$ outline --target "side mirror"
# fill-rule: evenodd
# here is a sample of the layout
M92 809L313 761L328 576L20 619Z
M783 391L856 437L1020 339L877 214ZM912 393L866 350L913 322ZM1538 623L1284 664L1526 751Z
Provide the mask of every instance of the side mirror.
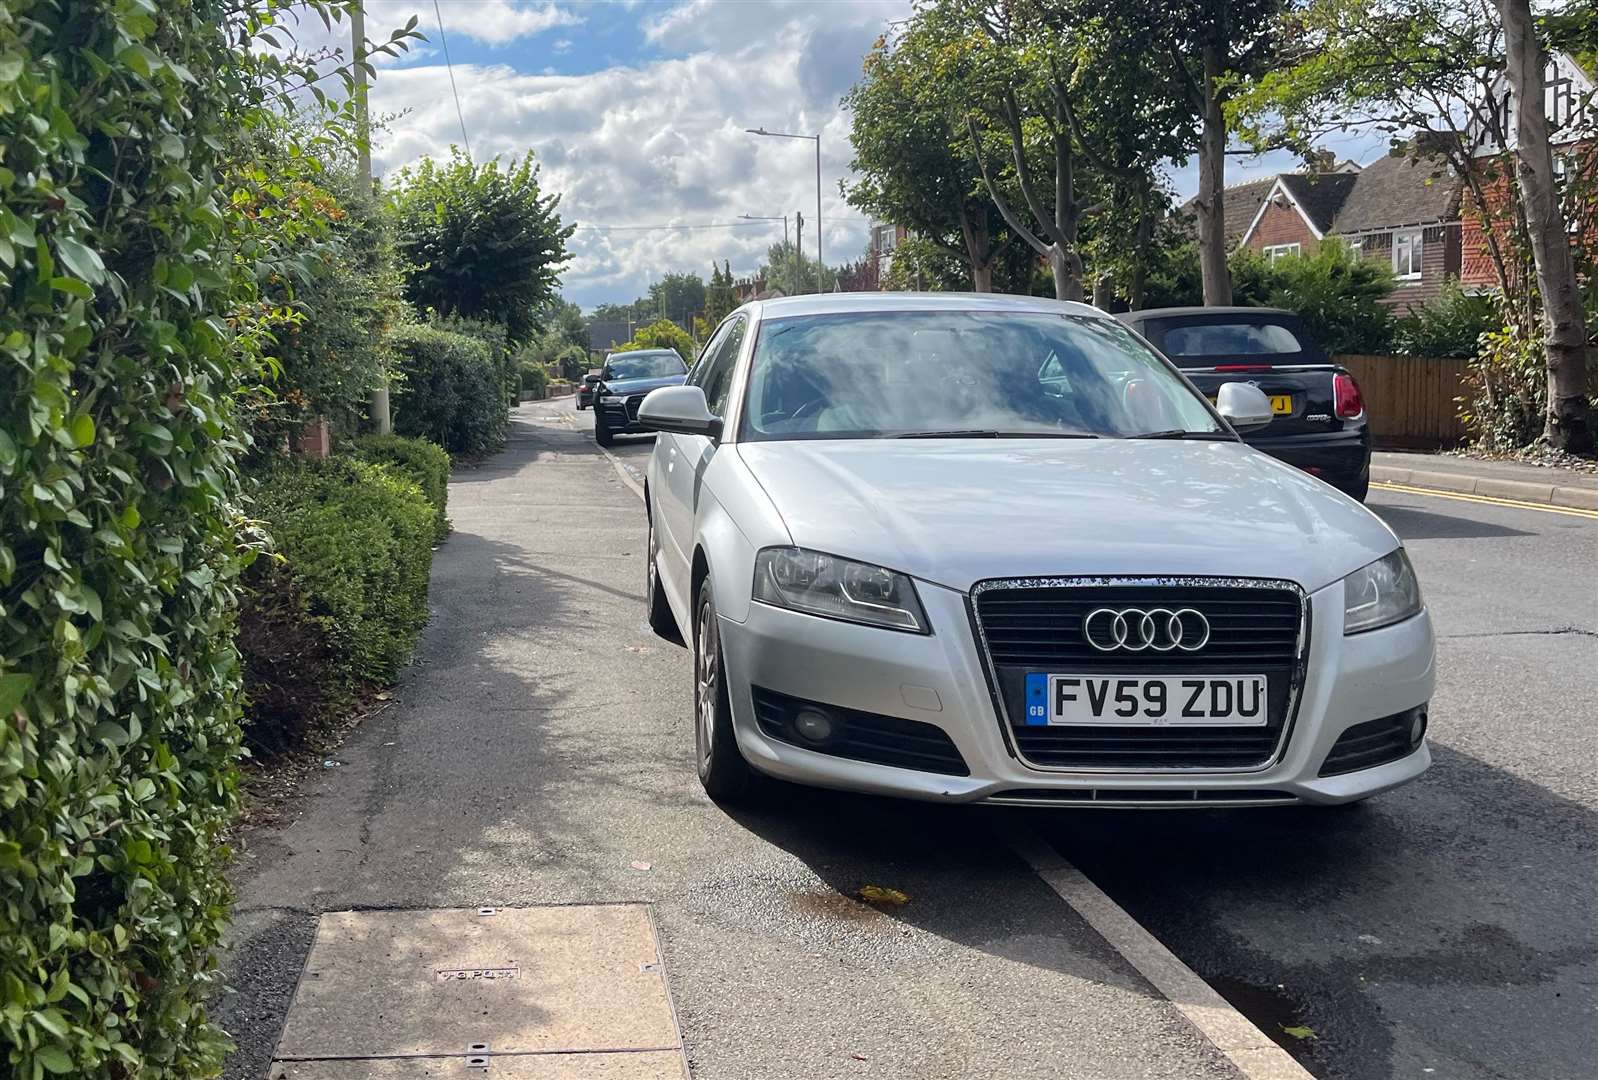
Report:
M709 411L707 401L701 388L689 385L679 385L658 388L648 393L641 404L637 418L639 425L651 430L704 436L714 439L719 438L724 421Z
M1220 387L1217 397L1217 410L1239 433L1259 429L1269 424L1273 418L1271 403L1267 397L1257 386L1239 382L1226 382Z

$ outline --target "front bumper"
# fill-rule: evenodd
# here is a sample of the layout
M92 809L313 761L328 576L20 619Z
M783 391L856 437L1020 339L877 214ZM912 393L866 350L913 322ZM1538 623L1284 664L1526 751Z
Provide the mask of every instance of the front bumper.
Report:
M1017 757L995 706L962 593L918 581L918 590L934 633L923 636L859 626L754 603L742 623L721 617L721 636L735 731L745 759L762 772L804 784L937 801L1116 806L1202 806L1348 802L1397 786L1422 774L1431 762L1424 740L1411 754L1375 767L1326 777L1318 775L1337 738L1354 725L1426 705L1434 688L1434 639L1427 613L1380 630L1344 637L1341 581L1310 595L1310 648L1296 714L1281 753L1265 768L1243 771L1214 770L1077 771L1031 767ZM837 707L933 725L947 734L968 767L969 775L949 775L834 756L768 736L756 719L755 687Z
M593 403L596 412L603 415L607 426L612 434L636 434L651 431L637 422L637 414L644 395L632 395L621 401L606 402L600 396L596 396Z

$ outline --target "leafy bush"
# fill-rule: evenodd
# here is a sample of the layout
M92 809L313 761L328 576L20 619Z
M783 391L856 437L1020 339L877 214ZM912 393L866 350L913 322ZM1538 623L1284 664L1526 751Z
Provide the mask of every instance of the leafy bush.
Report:
M404 380L393 400L394 429L399 434L427 438L450 453L474 456L488 453L502 446L509 413L500 373L488 347L475 338L419 325L401 326L394 335L398 366Z
M217 982L214 952L229 902L221 835L236 807L239 663L233 640L238 574L249 537L237 520L240 426L231 400L242 366L225 333L231 270L216 187L230 24L211 3L7 0L0 14L0 519L0 1073L31 1080L44 1076L185 1078L215 1075L226 1043L203 1009Z
M1298 314L1321 345L1330 353L1382 353L1391 348L1393 316L1383 301L1396 284L1388 264L1365 258L1340 242L1327 239L1311 255L1286 257L1272 261L1248 251L1235 253L1230 261L1235 303L1285 308Z
M427 592L437 513L414 480L391 467L350 458L335 459L284 463L266 478L256 495L256 511L268 524L280 558L258 560L250 572L239 637L249 704L245 731L252 745L269 753L297 744L317 722L348 703L364 685L391 683L410 657L427 616Z
M520 368L521 391L536 401L545 397L550 379L548 370L536 360L521 360Z
M1483 334L1503 328L1503 319L1490 295L1464 293L1456 282L1450 281L1444 285L1437 298L1419 307L1411 306L1407 315L1398 319L1394 325L1393 348L1398 354L1427 357L1475 357L1481 347Z
M437 445L426 440L393 435L369 435L356 442L356 454L363 460L393 467L414 481L435 511L435 539L441 542L448 533L447 500L451 465L448 455Z
M687 364L692 364L696 355L693 340L688 333L679 326L667 319L661 319L636 329L631 340L615 347L614 352L637 350L670 348L675 349Z

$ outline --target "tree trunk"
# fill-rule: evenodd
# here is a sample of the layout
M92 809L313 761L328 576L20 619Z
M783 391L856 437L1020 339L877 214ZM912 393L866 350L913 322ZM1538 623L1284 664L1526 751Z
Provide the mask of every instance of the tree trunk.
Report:
M1548 370L1548 399L1544 438L1555 447L1584 453L1592 448L1593 436L1588 420L1585 356L1586 339L1583 312L1565 222L1555 183L1547 117L1544 108L1544 75L1547 57L1535 35L1528 0L1498 0L1505 27L1506 71L1515 98L1517 146L1513 156L1532 248L1545 325L1544 347Z
M1139 217L1135 241L1135 248L1128 288L1128 302L1130 310L1136 311L1141 310L1146 300L1148 268L1154 222L1147 198L1140 201Z
M1104 311L1110 311L1114 299L1113 276L1108 273L1097 273L1094 279L1092 299L1093 305Z
M1080 258L1057 243L1049 245L1047 256L1055 287L1057 300L1081 301L1083 297Z
M1200 264L1205 306L1223 306L1232 304L1232 289L1226 258L1224 191L1224 166L1227 132L1217 85L1221 72L1220 46L1212 42L1204 45L1202 50L1204 103L1199 154L1199 191L1195 206L1198 218Z
M993 256L986 207L982 207L974 213L963 205L959 212L959 220L974 291L980 293L992 293L992 266Z

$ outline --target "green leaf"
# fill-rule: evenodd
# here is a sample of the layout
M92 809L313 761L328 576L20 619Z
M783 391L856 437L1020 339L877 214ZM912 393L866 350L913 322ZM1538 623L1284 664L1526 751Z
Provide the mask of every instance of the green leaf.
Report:
M12 673L0 676L0 717L10 717L17 708L34 683L34 676L30 674Z
M12 83L21 75L24 66L22 57L13 55L0 57L0 85Z
M53 1046L40 1048L34 1055L35 1059L49 1072L56 1075L68 1075L74 1071L74 1064L72 1058L61 1048Z
M98 252L72 237L58 236L55 240L55 251L63 266L75 276L92 284L98 284L104 279L105 273L104 265Z
M93 418L86 413L79 413L71 420L69 429L76 447L81 449L92 445L95 439L96 427Z

